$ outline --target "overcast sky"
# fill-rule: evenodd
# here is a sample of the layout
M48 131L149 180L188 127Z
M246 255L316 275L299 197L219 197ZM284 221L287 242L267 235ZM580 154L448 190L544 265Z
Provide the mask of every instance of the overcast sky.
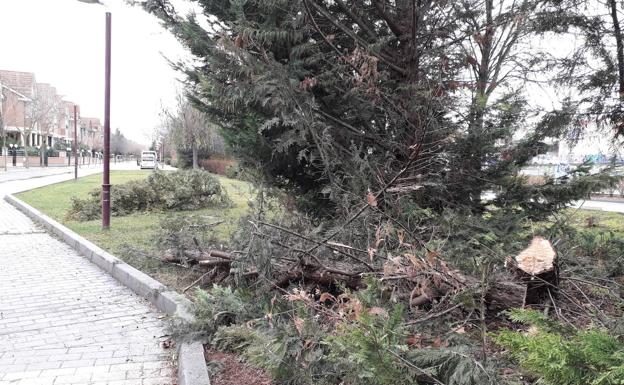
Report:
M82 116L103 118L104 49L105 7L85 4L75 0L0 0L0 69L34 72L38 82L51 83L65 99L80 104ZM186 56L182 47L170 34L161 27L156 19L139 8L129 6L122 0L107 0L108 8L112 13L112 60L111 129L120 128L128 138L147 144L150 130L159 122L158 114L161 104L169 105L173 103L178 74L170 67L163 55L171 59L177 60Z

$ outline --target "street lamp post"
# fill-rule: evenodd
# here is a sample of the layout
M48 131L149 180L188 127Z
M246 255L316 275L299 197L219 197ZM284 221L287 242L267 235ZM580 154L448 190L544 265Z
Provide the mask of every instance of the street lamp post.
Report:
M110 228L110 97L111 63L111 12L106 12L105 55L105 98L104 121L104 138L103 142L104 146L103 163L102 202L102 227L105 231ZM84 3L93 4L97 4L104 5L98 0L77 0Z
M77 142L77 107L74 103L73 109L74 125L74 134L73 147L74 163L75 161L74 168L74 179L77 180L78 174L78 166L77 147L78 143Z
M109 176L110 158L110 103L111 69L111 13L107 11L106 16L105 54L105 98L104 121L104 163L102 192L102 229L110 229L110 180Z

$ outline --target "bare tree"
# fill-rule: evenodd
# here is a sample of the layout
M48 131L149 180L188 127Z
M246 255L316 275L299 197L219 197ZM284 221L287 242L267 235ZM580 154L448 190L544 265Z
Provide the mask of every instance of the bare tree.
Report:
M0 131L4 140L4 145L6 148L8 136L7 128L13 126L19 133L23 132L23 128L26 124L25 110L27 105L31 102L31 99L23 95L11 88L3 85L1 94L3 98L0 110ZM24 104L21 107L20 104Z
M40 98L45 99L41 107L47 111L47 113L41 115L41 119L39 123L39 131L42 137L42 144L41 148L42 158L42 164L45 165L44 158L48 147L47 138L52 134L63 114L62 100L56 93L53 87L48 87L47 89L43 88L40 91Z
M26 106L24 127L20 130L25 140L24 146L32 145L30 138L33 132L38 131L42 132L51 129L57 116L58 110L55 94L52 98L52 89L49 85L36 83L35 86L34 94L31 100ZM26 167L28 167L28 156L26 156Z
M217 130L215 124L210 122L206 114L199 110L189 102L189 100L181 94L178 94L176 106L174 111L163 111L164 119L168 134L176 147L187 150L191 150L192 154L192 164L194 169L198 169L198 149L211 149Z

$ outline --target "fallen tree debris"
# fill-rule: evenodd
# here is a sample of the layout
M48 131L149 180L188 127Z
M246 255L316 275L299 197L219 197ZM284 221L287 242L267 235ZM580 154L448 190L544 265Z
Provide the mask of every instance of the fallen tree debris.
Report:
M363 277L367 274L379 275L390 286L397 288L396 293L406 293L398 296L408 302L411 307L420 307L447 297L467 293L477 300L485 289L484 298L488 312L498 313L503 310L537 303L556 294L558 279L556 263L556 252L549 241L540 237L535 237L527 248L517 255L510 264L515 275L503 274L491 278L487 286L483 289L481 280L451 268L440 256L434 253L428 253L425 259L410 253L388 259L383 265L371 272L370 265L359 267L353 264L330 264L315 257L303 258L299 249L291 249L300 258L283 257L277 256L273 257L274 283L275 287L285 287L295 282L326 287L341 285L351 289L358 289L364 286ZM233 263L242 261L236 255L220 250L204 250L197 244L197 250L167 251L163 257L163 261L220 270L225 275L229 274ZM336 246L346 250L358 250L354 247L328 240L328 251L335 252ZM249 278L257 275L258 270L254 268L242 274ZM281 243L282 248L289 249L289 246Z

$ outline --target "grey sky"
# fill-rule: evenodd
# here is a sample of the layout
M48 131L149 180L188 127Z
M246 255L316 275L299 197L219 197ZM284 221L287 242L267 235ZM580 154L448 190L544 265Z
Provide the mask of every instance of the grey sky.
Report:
M86 4L73 0L0 0L0 69L35 72L38 82L51 83L65 99L81 104L82 116L103 118L104 42L105 7ZM121 0L107 0L108 8L112 13L113 32L112 55L111 127L121 129L127 137L144 143L148 143L148 134L159 121L158 114L161 104L170 105L174 102L177 74L169 66L163 55L176 60L186 55L178 42L160 26L156 19L139 8L129 6Z

